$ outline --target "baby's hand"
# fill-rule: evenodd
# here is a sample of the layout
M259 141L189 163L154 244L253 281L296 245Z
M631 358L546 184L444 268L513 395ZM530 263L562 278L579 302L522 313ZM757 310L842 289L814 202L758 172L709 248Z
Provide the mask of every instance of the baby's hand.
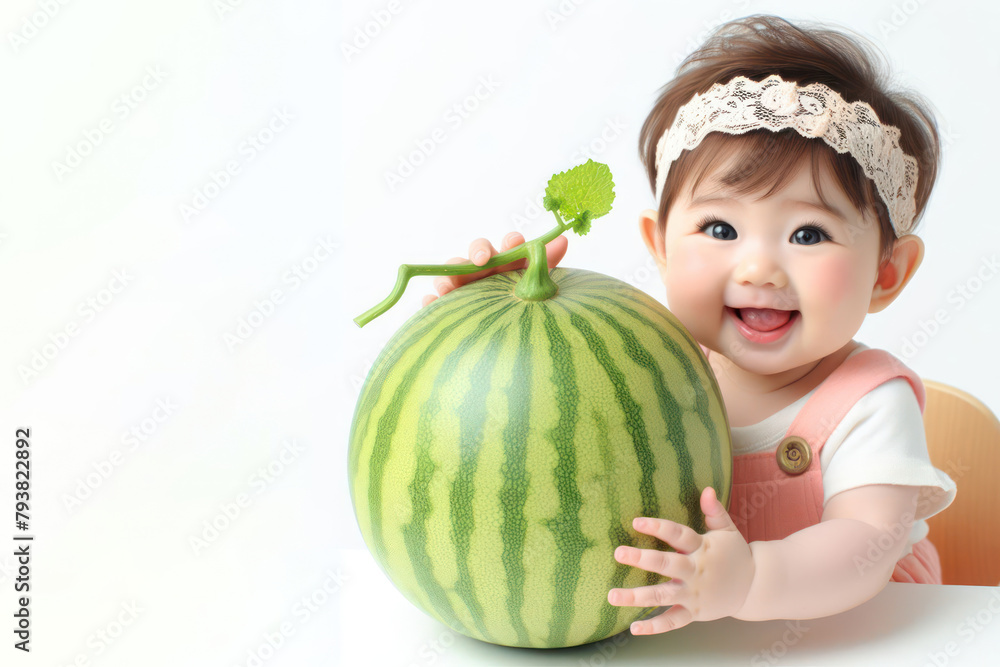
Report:
M614 555L618 562L671 577L669 582L629 589L612 589L608 595L609 604L620 606L654 607L674 605L669 609L651 619L634 622L631 627L632 634L655 634L683 627L692 621L712 620L736 614L744 604L754 577L754 560L749 546L716 496L714 489L710 487L703 491L700 501L708 530L703 536L686 526L672 521L653 518L636 518L632 524L637 531L654 536L676 549L677 553L624 546L617 547Z
M428 294L423 297L421 306L426 306L437 298L464 284L501 272L524 268L527 264L526 258L474 273L463 275L436 277L433 283L439 295ZM481 266L488 262L492 257L499 253L487 238L478 238L469 245L469 256L474 264ZM562 234L546 244L547 261L549 268L555 267L565 254L569 240ZM502 240L501 253L525 242L524 236L517 232L511 232ZM467 258L455 257L448 260L446 264L458 264L468 262Z

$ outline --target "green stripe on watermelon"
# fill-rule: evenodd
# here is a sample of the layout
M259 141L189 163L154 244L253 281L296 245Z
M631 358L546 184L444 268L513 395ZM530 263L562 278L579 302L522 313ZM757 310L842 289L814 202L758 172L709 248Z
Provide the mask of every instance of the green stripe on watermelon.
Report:
M727 507L731 490L728 481L731 474L731 450L728 440L728 420L723 403L716 402L713 410L709 400L708 391L709 386L716 395L720 395L714 373L703 355L697 355L690 364L683 364L688 385L694 392L698 418L704 423L706 432L713 438L710 449L714 483L720 501ZM634 318L653 331L657 331L655 323L637 310L628 308L624 304L630 302L647 311L653 308L658 319L665 312L672 331L675 335L684 339L690 347L700 347L687 330L660 304L643 292L619 290L620 281L600 274L590 274L595 277L589 286L601 285L610 292L617 292L614 298L594 294L592 298L603 303L605 307L618 309ZM670 353L671 358L680 360L686 358L677 341L663 332L659 333L663 345ZM712 425L718 420L727 425L725 431L726 443L720 442L720 430Z
M363 425L355 424L354 429L360 429L359 437L366 438L374 416L382 413L375 410L382 398L382 390L386 385L386 379L400 361L405 352L410 351L414 341L422 340L434 330L446 328L447 323L443 323L431 316L432 304L411 319L412 323L396 332L383 349L362 386L354 417L355 423L360 416L364 419ZM475 293L467 292L454 295L463 302L478 304L476 308L468 313L454 312L454 319L458 320L478 313L493 306L494 302L484 302ZM349 480L353 483L358 474L358 464L363 451L359 448L350 449L348 465ZM496 290L499 294L503 290Z
M632 360L649 371L655 390L661 412L669 425L667 445L672 442L680 487L678 499L687 512L686 520L682 522L700 532L704 532L704 522L700 507L700 491L694 483L694 474L691 456L680 424L676 423L676 417L683 412L674 398L664 384L664 373L650 352L641 345L632 332L620 325L616 319L611 317L604 311L591 305L581 303L579 304L617 330L623 339L625 352ZM644 515L658 517L658 507L656 513Z
M637 461L642 469L639 485L642 498L642 511L644 516L659 516L659 500L652 479L657 463L650 446L646 428L639 405L634 399L623 374L608 351L603 339L597 335L590 322L575 312L569 311L569 322L580 331L598 362L607 374L614 388L614 394L625 420L626 427L632 439ZM573 299L565 298L558 303L565 308L565 303Z
M622 614L627 613L630 617L624 622L630 622L633 611L607 604L600 607L598 624L593 633L585 639L583 643L599 641L613 634L622 624ZM610 450L607 420L599 411L593 410L591 415L596 431L595 439L602 466L607 477L611 478L614 474L615 462ZM635 542L624 521L611 521L608 530L608 540L611 545L635 546ZM622 517L619 492L615 485L608 485L605 498L606 515L610 517ZM619 564L613 570L604 587L608 590L625 586L626 576L635 569L626 565Z
M370 516L378 518L371 522L371 537L373 551L382 559L385 552L385 546L382 531L382 484L393 436L407 395L427 361L439 346L454 335L454 329L446 329L438 334L423 350L416 360L407 370L377 423L371 450L367 479L369 483L367 497ZM478 331L488 332L494 320L500 315L496 311L485 316L478 324ZM451 354L460 354L464 347L460 345L459 351ZM474 310L483 310L487 307L479 307Z
M478 325L475 333L453 349L441 346L441 342L456 335L453 322L446 326L427 349L427 355L421 355L415 364L408 368L404 377L409 379L401 384L407 391L390 405L412 400L409 390L420 385L418 376L439 348L448 350L438 373L432 378L433 384L428 400L420 404L416 439L419 448L425 442L436 440L436 435L433 431L434 418L440 408L440 397L462 360L472 349L475 340L490 333L494 338L503 335L497 332L495 323L510 307L494 300L491 305L492 311ZM422 507L414 507L413 519L401 528L405 536L409 527L410 540L406 544L406 553L412 566L413 585L406 588L411 592L421 591L437 613L439 619L463 634L471 634L457 614L450 600L439 583L431 578L426 570L435 565L428 555L426 541L426 527L418 531L417 524L424 526L433 504L428 502ZM372 521L372 539L376 552L384 555L383 564L385 570L399 569L402 564L390 562L392 550L387 547L383 532L384 521L393 520L393 514L385 515L381 501L386 492L383 474L392 454L387 447L381 456L373 456L373 461L378 460L380 465L372 468L370 479L376 480L369 488L369 498L374 509L372 515L381 517L381 521ZM464 615L476 625L480 635L488 640L489 632L481 623L482 612L478 610L467 567L462 568L459 561L461 579L455 588L469 609ZM458 525L453 539L459 546L463 543L462 508L455 511L455 501L453 497L447 502L438 503L442 508L451 505L450 514ZM413 480L408 480L412 499L415 489ZM397 422L392 420L391 424L394 428ZM454 496L454 483L450 495ZM458 318L467 323L468 318ZM415 539L418 534L423 542ZM398 410L392 417L398 418Z
M502 438L504 458L502 468L503 480L498 498L502 514L500 533L502 544L502 559L507 585L505 606L519 646L530 645L531 641L522 616L522 608L525 602L525 585L526 579L524 559L528 519L525 513L528 489L532 481L531 474L526 468L526 434L531 425L531 392L524 389L531 386L534 370L531 341L532 329L532 310L524 309L519 317L518 337L511 378L505 391L510 418L503 430Z
M716 396L722 396L714 374L704 355L698 355L691 364L682 364L688 385L694 392L696 407L695 413L701 421L711 438L710 454L713 473L713 487L723 505L728 508L731 490L729 481L731 477L731 446L729 441L728 418L722 401L710 402L708 392L710 387ZM616 308L656 330L653 323L636 310L625 307L624 302L629 301L647 309L650 305L648 296L644 301L634 295L622 293L617 300L606 297L595 297L609 307ZM664 347L676 360L685 358L676 340L661 332L660 337ZM675 335L683 337L693 347L699 345L668 310L670 324ZM713 424L725 423L727 428L723 432ZM656 307L661 308L659 302L654 302ZM725 435L725 443L719 434Z
M490 387L492 371L502 349L506 333L509 325L496 323L488 328L492 330L486 352L475 364L470 377L471 385L458 409L460 417L460 464L450 493L451 536L456 553L459 577L454 589L465 603L481 636L487 641L493 641L485 623L482 606L478 598L470 569L470 547L471 537L476 525L474 510L476 500L474 478L479 455L483 446L484 426L489 416L485 406L485 399ZM508 314L509 309L503 307L495 315L498 320ZM477 341L477 336L471 336L467 342L470 349Z
M550 625L550 634L547 640L550 645L565 645L575 607L566 603L574 599L580 576L580 563L584 551L592 546L581 530L579 513L582 502L576 483L577 469L575 447L578 443L576 431L580 394L570 346L548 303L543 301L538 305L544 316L543 325L548 344L548 358L552 365L552 377L554 399L559 415L557 426L547 432L547 439L555 449L557 460L553 473L558 496L558 511L555 517L543 520L543 524L552 532L558 555L554 575L554 606L552 614L554 620Z
M431 439L426 429L419 429L417 435L416 468L413 479L408 488L412 511L412 519L400 528L406 547L406 552L410 560L415 583L423 592L439 618L451 627L465 634L470 634L468 630L457 617L445 590L433 575L433 562L428 550L428 538L427 523L433 508L428 492L436 467L430 455L429 446ZM426 405L427 412L433 415L439 407L439 400L433 396Z

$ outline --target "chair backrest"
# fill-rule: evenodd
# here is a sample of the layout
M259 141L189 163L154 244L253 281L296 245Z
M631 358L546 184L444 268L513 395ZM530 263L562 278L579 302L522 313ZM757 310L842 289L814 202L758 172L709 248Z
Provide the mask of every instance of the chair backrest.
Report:
M953 504L940 513L928 519L929 537L937 549L941 560L943 584L997 586L1000 582L1000 422L986 406L974 397L960 390L939 382L924 380L926 402L923 416L929 452L933 464L948 474L956 483L958 490Z

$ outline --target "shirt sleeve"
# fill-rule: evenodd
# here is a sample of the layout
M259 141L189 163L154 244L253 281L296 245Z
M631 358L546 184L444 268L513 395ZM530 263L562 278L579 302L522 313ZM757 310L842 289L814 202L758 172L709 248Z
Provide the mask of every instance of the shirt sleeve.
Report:
M872 484L895 484L921 487L915 520L925 519L945 509L955 497L956 485L949 475L933 466L930 461L919 403L909 383L904 378L894 378L874 389L857 402L831 434L821 452L820 460L823 477L824 505L836 494L849 489Z

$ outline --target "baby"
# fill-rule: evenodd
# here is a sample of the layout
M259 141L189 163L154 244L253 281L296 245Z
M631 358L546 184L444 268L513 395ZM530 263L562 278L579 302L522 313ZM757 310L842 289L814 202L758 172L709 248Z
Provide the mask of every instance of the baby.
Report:
M797 26L773 16L753 16L725 24L684 61L655 104L640 133L640 153L659 207L639 214L640 235L658 265L670 309L701 344L715 372L730 419L734 457L732 500L728 513L711 487L701 494L708 532L652 517L635 518L633 527L668 544L674 552L618 546L615 560L672 578L666 583L608 592L611 605L670 608L631 627L633 634L657 633L726 616L747 620L814 618L850 609L877 594L889 580L940 584L940 566L924 519L944 509L955 497L955 483L930 463L922 425L923 387L918 376L891 355L853 340L866 315L884 309L899 295L921 263L924 244L911 231L926 206L939 164L939 141L932 115L918 98L886 90L872 47L861 40L827 28ZM522 260L477 273L435 279L438 294L489 274L525 267ZM473 264L484 265L497 251L487 239L476 239L468 249ZM562 235L546 246L550 268L564 257L568 241ZM519 233L506 236L501 251L525 242Z

